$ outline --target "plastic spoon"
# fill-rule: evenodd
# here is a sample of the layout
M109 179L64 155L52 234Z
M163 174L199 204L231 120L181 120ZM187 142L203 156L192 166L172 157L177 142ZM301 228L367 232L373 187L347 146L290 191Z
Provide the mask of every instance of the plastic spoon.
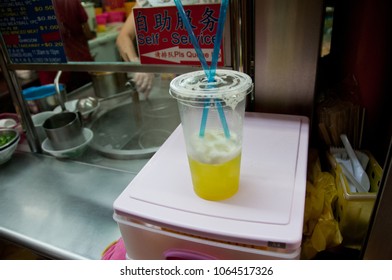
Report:
M336 159L337 163L339 163L342 170L342 172L346 177L348 181L350 190L352 193L359 192L367 192L364 188L357 180L353 175L352 172L351 162L347 161L348 160Z
M367 193L370 189L370 182L368 177L366 173L358 159L346 135L342 134L340 137L347 152L351 161L351 162L353 169L354 176L358 182L363 188Z

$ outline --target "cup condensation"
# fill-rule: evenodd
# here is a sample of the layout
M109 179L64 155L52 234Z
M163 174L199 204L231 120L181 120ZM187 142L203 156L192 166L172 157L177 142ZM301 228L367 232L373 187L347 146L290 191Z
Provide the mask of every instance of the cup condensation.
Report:
M233 196L239 189L242 144L242 135L246 101L246 95L253 90L253 83L249 76L240 72L229 70L217 70L214 81L209 83L203 70L184 74L173 79L170 85L170 94L177 99L186 147L186 151L192 178L193 188L196 194L200 197L207 200L222 200ZM227 129L223 128L226 122Z

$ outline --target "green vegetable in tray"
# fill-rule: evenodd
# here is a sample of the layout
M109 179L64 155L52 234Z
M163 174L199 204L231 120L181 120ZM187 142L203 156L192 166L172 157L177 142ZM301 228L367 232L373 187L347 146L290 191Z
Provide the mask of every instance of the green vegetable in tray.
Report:
M15 135L9 134L5 134L7 135L0 135L0 147L8 143L14 139Z

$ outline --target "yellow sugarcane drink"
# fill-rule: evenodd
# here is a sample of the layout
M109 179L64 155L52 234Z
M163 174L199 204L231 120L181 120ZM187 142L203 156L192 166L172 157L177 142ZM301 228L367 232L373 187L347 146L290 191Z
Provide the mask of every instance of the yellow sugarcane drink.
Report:
M236 157L224 163L218 164L208 164L199 162L189 157L189 163L191 171L194 190L196 194L202 198L209 200L220 200L228 198L234 195L238 191L239 185L240 170L241 154L238 154Z
M226 139L222 132L207 132L203 138L196 135L192 138L188 155L188 159L191 171L193 187L196 194L203 199L212 200L221 200L226 199L232 196L238 191L239 185L241 157L241 149L236 140L235 135L231 135L231 139Z
M228 199L241 190L240 181L240 170L242 151L242 143L243 123L245 115L246 95L253 91L252 79L244 73L230 70L217 69L213 80L206 76L205 71L195 71L178 76L171 81L169 93L177 100L181 119L181 127L183 132L191 176L184 182L184 186L192 188L196 197L213 201Z

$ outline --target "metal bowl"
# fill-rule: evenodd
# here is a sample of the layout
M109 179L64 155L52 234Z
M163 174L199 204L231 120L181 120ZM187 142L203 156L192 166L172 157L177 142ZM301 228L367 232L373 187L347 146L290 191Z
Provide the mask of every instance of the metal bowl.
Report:
M7 143L0 146L0 164L2 164L8 161L12 156L17 147L17 145L20 139L20 135L16 129L0 129L0 136L10 136L11 138L10 139L12 140L7 141Z
M95 134L90 146L105 157L116 159L143 159L151 157L158 149L180 123L180 118L176 100L169 98L152 98L148 100L141 100L137 104L131 101L125 102L105 112L93 120L89 127Z
M3 128L5 129L0 129L0 138L3 139L4 139L4 137L8 138L9 140L5 143L0 142L0 151L4 150L11 146L16 142L19 137L19 134L17 130L12 128Z
M32 87L22 90L22 94L30 110L30 112L34 114L45 111L51 111L57 106L61 104L60 96L57 93L54 84L47 84L40 86L36 87ZM64 85L60 85L60 89L61 99L64 100L66 99L66 91Z

